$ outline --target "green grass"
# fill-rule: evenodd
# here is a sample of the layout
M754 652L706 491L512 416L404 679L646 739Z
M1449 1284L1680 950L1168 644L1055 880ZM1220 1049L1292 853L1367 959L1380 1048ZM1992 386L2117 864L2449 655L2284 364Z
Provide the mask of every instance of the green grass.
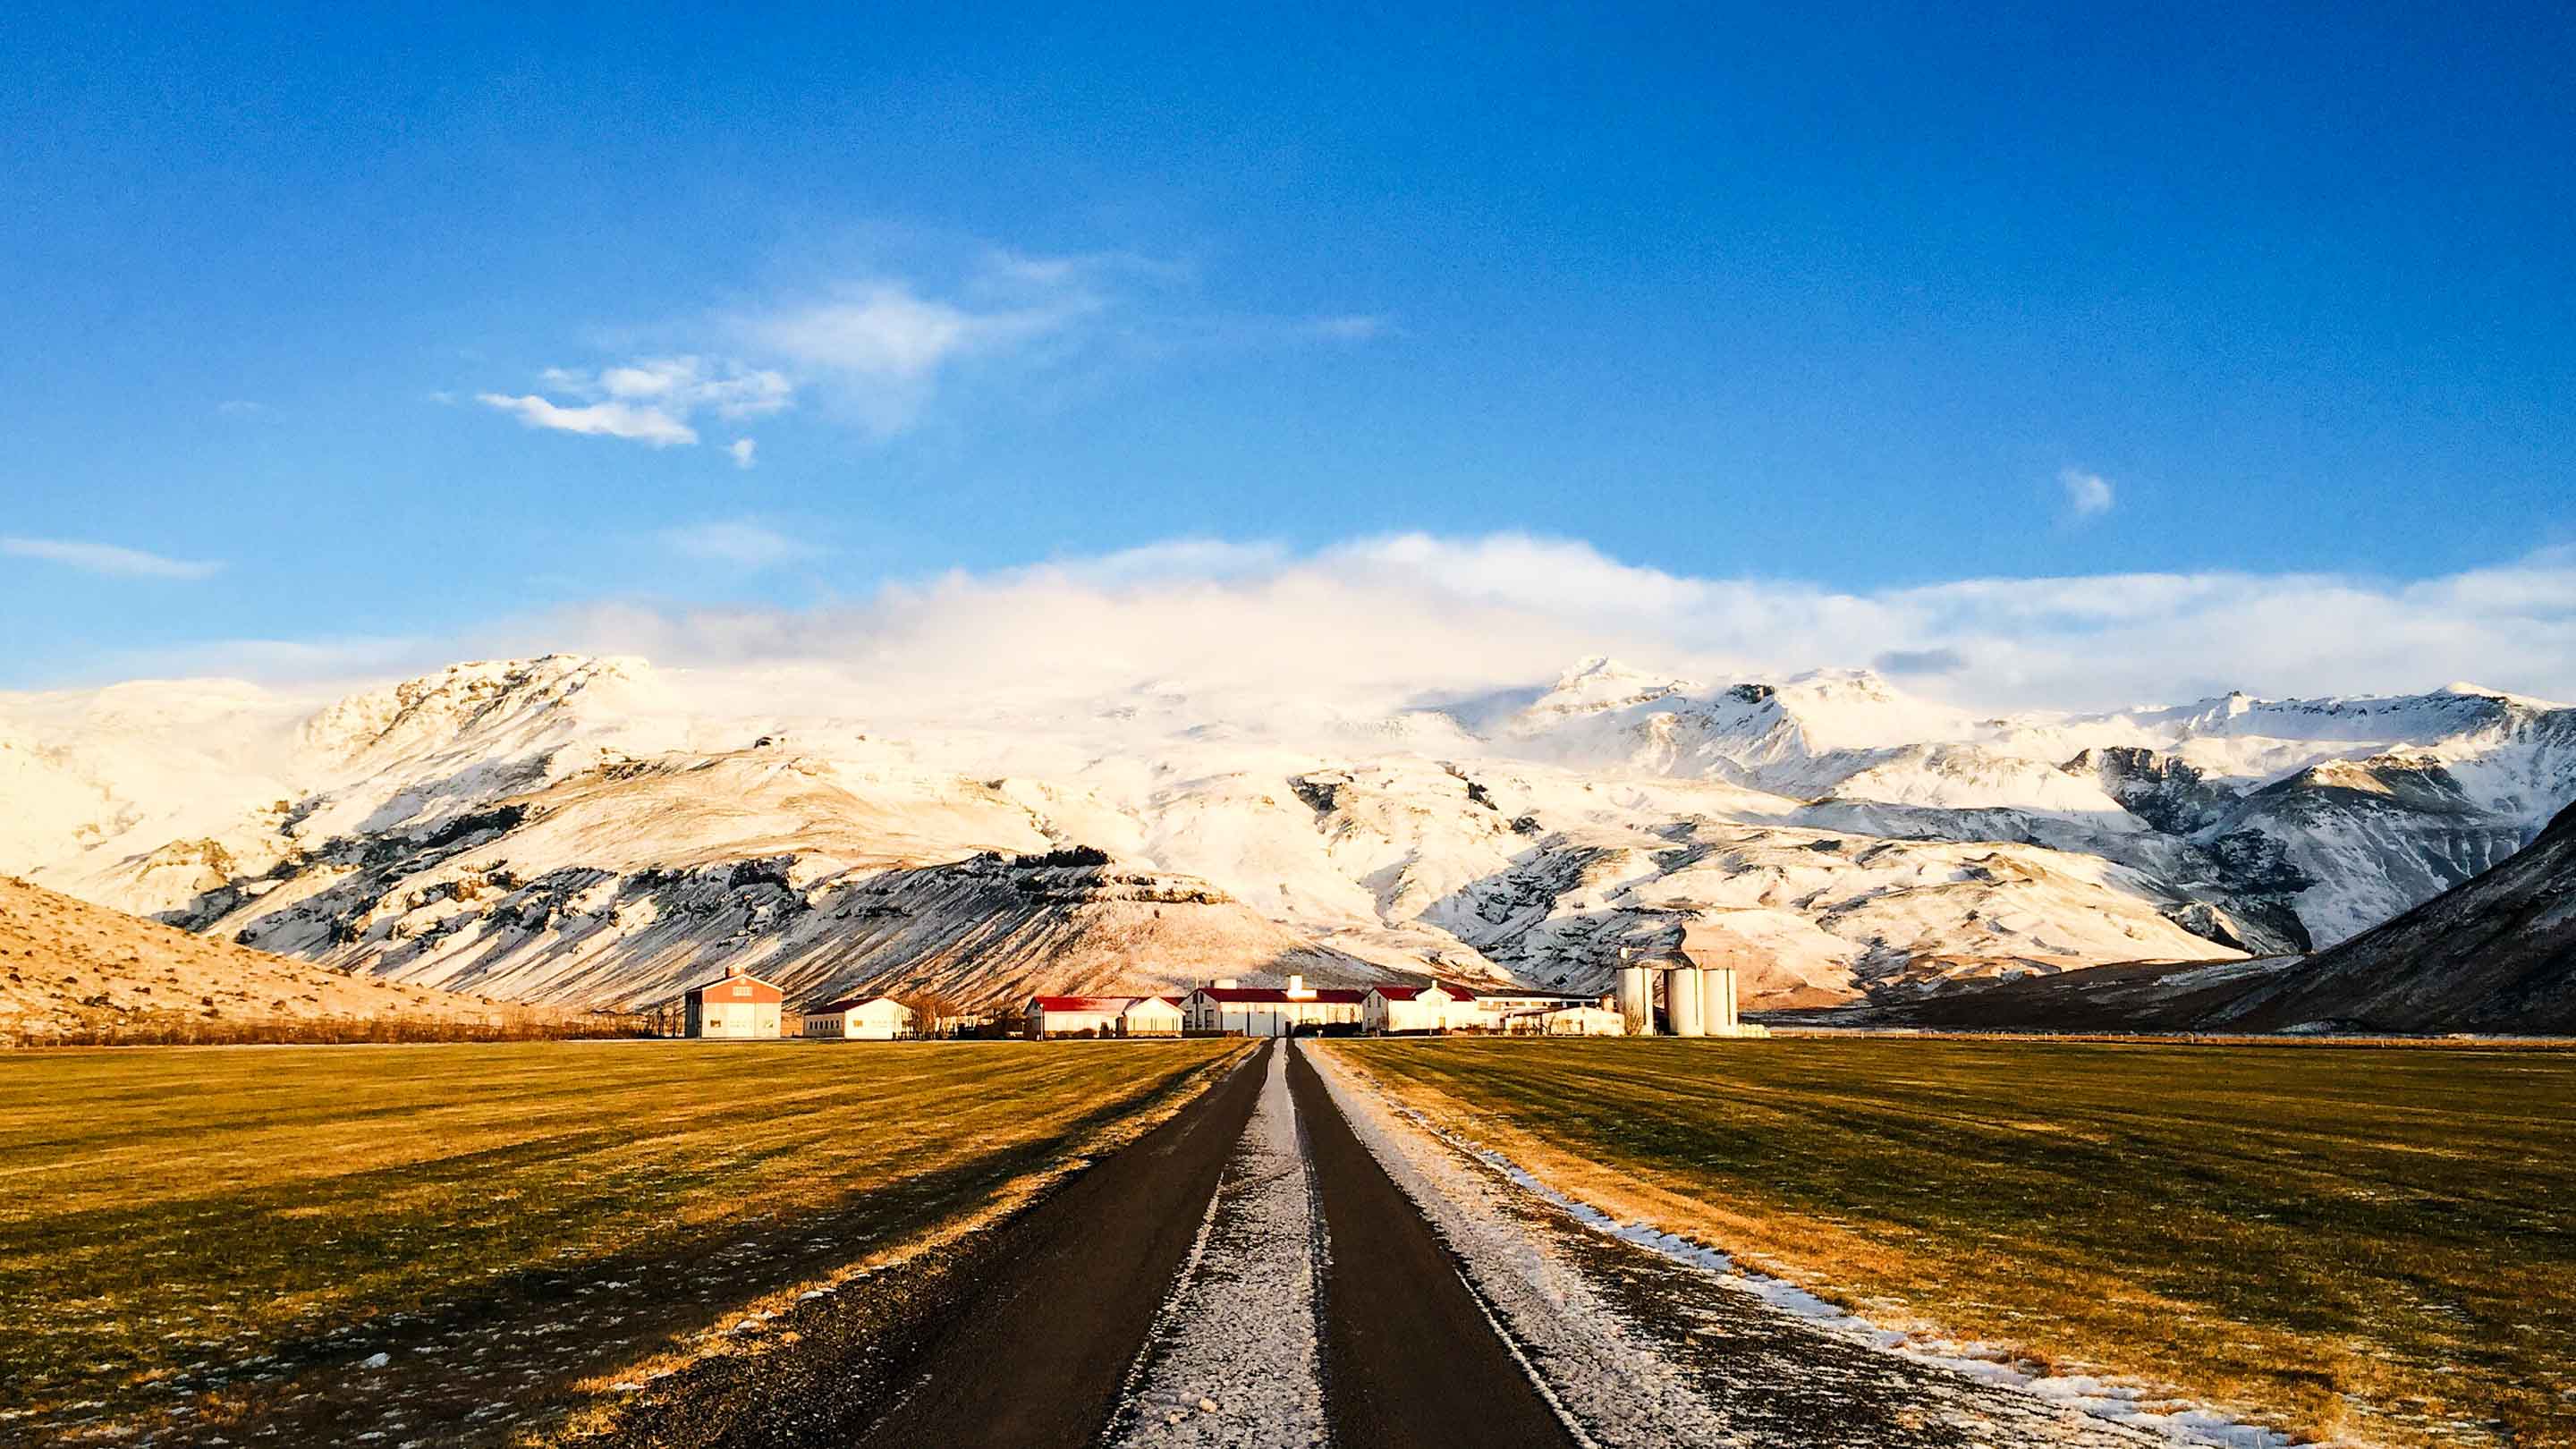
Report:
M23 1053L0 1055L0 1416L0 1441L23 1432L90 1433L104 1425L255 1422L391 1343L451 1409L510 1401L508 1424L579 1379L666 1350L765 1288L778 1288L989 1201L1004 1184L1162 1096L1232 1049L1226 1042L1145 1044L799 1044L595 1043Z
M2115 1372L2216 1399L2301 1432L2387 1442L2576 1443L2576 1052L1856 1039L1666 1041L1385 1041L1334 1048L1435 1117L1603 1205L1715 1242L1866 1310L2018 1346L2044 1363Z

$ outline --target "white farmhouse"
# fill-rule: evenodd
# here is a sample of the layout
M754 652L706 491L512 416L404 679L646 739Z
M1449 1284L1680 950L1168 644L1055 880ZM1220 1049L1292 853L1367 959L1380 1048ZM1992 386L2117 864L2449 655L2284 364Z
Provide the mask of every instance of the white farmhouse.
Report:
M1119 1020L1135 998L1121 997L1041 996L1032 998L1025 1009L1028 1035L1033 1039L1082 1036L1107 1037L1117 1035Z
M842 999L804 1014L803 1035L809 1038L856 1040L891 1040L911 1034L914 1028L913 1012L889 996L877 995Z
M1176 1001L1161 996L1146 996L1130 1001L1119 1016L1118 1035L1125 1037L1178 1037L1184 1029L1184 1011Z
M1374 1034L1442 1032L1459 1025L1475 1024L1476 1017L1473 994L1461 988L1450 988L1435 984L1423 986L1385 984L1371 987L1363 997L1361 1021L1364 1030Z

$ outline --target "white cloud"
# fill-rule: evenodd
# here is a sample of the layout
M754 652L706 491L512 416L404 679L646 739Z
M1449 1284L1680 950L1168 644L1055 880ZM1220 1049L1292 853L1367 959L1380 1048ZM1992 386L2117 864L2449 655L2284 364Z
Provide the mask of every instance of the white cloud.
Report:
M1242 318L1174 309L1170 297L1198 280L1191 265L1124 252L1037 256L992 247L960 255L949 246L947 265L927 275L869 271L704 320L693 328L697 350L645 356L598 368L547 368L538 395L481 393L485 402L517 412L529 425L666 444L695 442L703 413L736 420L776 413L817 392L833 416L884 439L916 427L945 391L1008 366L1022 383L1108 357L1155 359L1187 347L1236 347L1365 340L1395 331L1390 318L1368 313Z
M1068 342L1076 325L1110 305L1087 281L1092 269L1078 259L1004 258L995 259L970 285L971 302L925 297L907 281L879 279L844 285L824 298L793 303L734 320L745 347L831 390L845 414L881 438L904 432L918 422L946 376L967 363L1023 356L1040 341Z
M182 560L120 546L77 541L17 536L0 536L0 555L41 560L110 576L182 579L202 579L221 571L221 562Z
M479 393L479 402L515 414L529 427L586 435L615 437L644 442L655 447L696 444L699 436L693 428L659 407L616 401L606 401L571 407L560 406L541 396Z
M484 404L516 414L527 426L587 435L623 438L659 447L696 444L700 436L687 420L703 410L734 420L777 413L791 404L795 387L783 373L732 361L687 354L644 358L594 371L549 367L539 377L547 388L578 400L574 405L560 404L542 395L476 394ZM749 464L738 451L731 449L741 467Z
M2064 491L2068 506L2078 518L2097 516L2110 510L2114 506L2115 492L2113 483L2099 474L2073 468L2067 468L2060 471L2059 481Z
M742 437L729 444L726 449L738 468L746 470L750 469L755 465L757 444L755 439Z
M729 359L710 359L690 354L642 359L589 374L551 368L545 375L549 384L574 391L576 395L648 402L684 415L708 408L730 420L780 412L791 403L795 387L783 373Z
M819 557L824 550L755 520L737 519L701 523L664 530L659 536L666 546L685 556L756 571L786 563Z
M1973 708L2099 708L2204 697L2236 688L2273 696L2417 692L2460 678L2545 698L2576 699L2576 549L2557 549L2424 580L2233 572L1965 579L1911 588L1839 589L1799 581L1695 576L1616 560L1580 541L1511 534L1459 537L1412 534L1358 539L1308 552L1271 543L1188 538L1002 570L946 572L887 585L862 601L802 609L601 603L493 625L460 638L405 642L402 665L570 648L644 654L667 666L776 669L810 680L831 711L884 717L889 728L947 710L1091 719L1100 700L1176 689L1224 701L1228 719L1372 718L1420 699L1545 681L1575 659L1601 653L1715 683L1878 660L1911 690ZM760 572L823 554L776 524L741 517L672 529L658 539L667 550L736 571ZM280 675L365 652L325 640L308 659L287 642L227 647Z
M2331 575L2219 573L1965 580L1920 587L1848 591L1792 581L1696 577L1620 562L1581 542L1513 535L1454 538L1415 534L1353 541L1310 553L1200 539L989 573L954 572L885 588L867 603L810 610L620 608L558 615L490 647L615 649L686 664L750 659L859 672L859 697L909 709L913 700L1084 696L1154 678L1251 696L1311 695L1358 712L1396 708L1410 698L1542 681L1579 657L1601 653L1715 682L1881 660L1906 672L1906 687L1965 706L2099 708L2204 697L2235 687L2270 696L2412 692L2462 677L2543 697L2576 699L2576 551L2559 551L2412 584Z

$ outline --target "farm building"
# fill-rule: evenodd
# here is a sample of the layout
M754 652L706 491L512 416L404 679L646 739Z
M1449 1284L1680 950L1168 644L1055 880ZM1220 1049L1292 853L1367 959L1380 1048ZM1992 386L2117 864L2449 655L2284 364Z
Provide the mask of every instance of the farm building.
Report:
M1078 1036L1113 1036L1117 1034L1119 1019L1135 998L1123 997L1039 996L1031 999L1025 1010L1028 1034L1032 1039Z
M857 1040L891 1040L914 1032L913 1011L890 997L877 995L841 999L804 1014L802 1034L809 1038Z
M1244 988L1225 981L1194 989L1183 1003L1187 1030L1252 1036L1281 1036L1298 1030L1360 1025L1365 993L1354 989L1305 987L1302 976L1291 975L1287 987Z
M1602 994L1579 994L1523 991L1506 993L1488 991L1476 993L1474 999L1478 1010L1486 1020L1483 1024L1499 1031L1501 1018L1526 1013L1603 1006Z
M1130 1001L1119 1017L1118 1034L1125 1037L1177 1037L1183 1032L1185 1015L1181 1006L1168 997L1147 996Z
M1625 1034L1625 1019L1619 1011L1586 1003L1519 1010L1488 1018L1494 1029L1512 1035L1552 1035L1613 1036Z
M1474 994L1463 988L1449 988L1436 983L1427 986L1381 985L1369 988L1362 999L1362 1028L1373 1033L1439 1032L1479 1023Z
M784 995L781 987L749 975L737 964L721 978L690 989L684 996L684 1034L691 1038L742 1040L779 1038Z

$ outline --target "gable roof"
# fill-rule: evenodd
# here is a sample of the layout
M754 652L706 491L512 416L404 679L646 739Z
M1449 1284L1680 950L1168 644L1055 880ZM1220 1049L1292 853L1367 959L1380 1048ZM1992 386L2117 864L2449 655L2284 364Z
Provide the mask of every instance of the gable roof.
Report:
M1173 997L1158 994L1139 997L1130 1000L1125 1009L1131 1010L1149 1003L1158 1004L1176 1011L1181 1009L1180 1002Z
M701 993L716 987L739 983L747 983L783 994L783 988L775 983L743 973L729 973L688 988L683 995L692 995Z
M1045 996L1032 997L1031 1008L1043 1012L1118 1014L1124 1010L1133 997Z
M1362 990L1343 988L1309 988L1304 994L1291 998L1284 987L1225 988L1199 987L1192 993L1220 1003L1241 1004L1287 1004L1322 1003L1355 1005L1361 1003L1365 994Z
M808 1014L821 1015L846 1012L878 1002L885 1002L900 1005L893 997L882 993L842 998L820 1007L808 1009Z
M1382 984L1371 987L1371 991L1387 1001L1413 1001L1430 991L1438 991L1454 1000L1473 1000L1472 994L1437 982L1425 986Z

